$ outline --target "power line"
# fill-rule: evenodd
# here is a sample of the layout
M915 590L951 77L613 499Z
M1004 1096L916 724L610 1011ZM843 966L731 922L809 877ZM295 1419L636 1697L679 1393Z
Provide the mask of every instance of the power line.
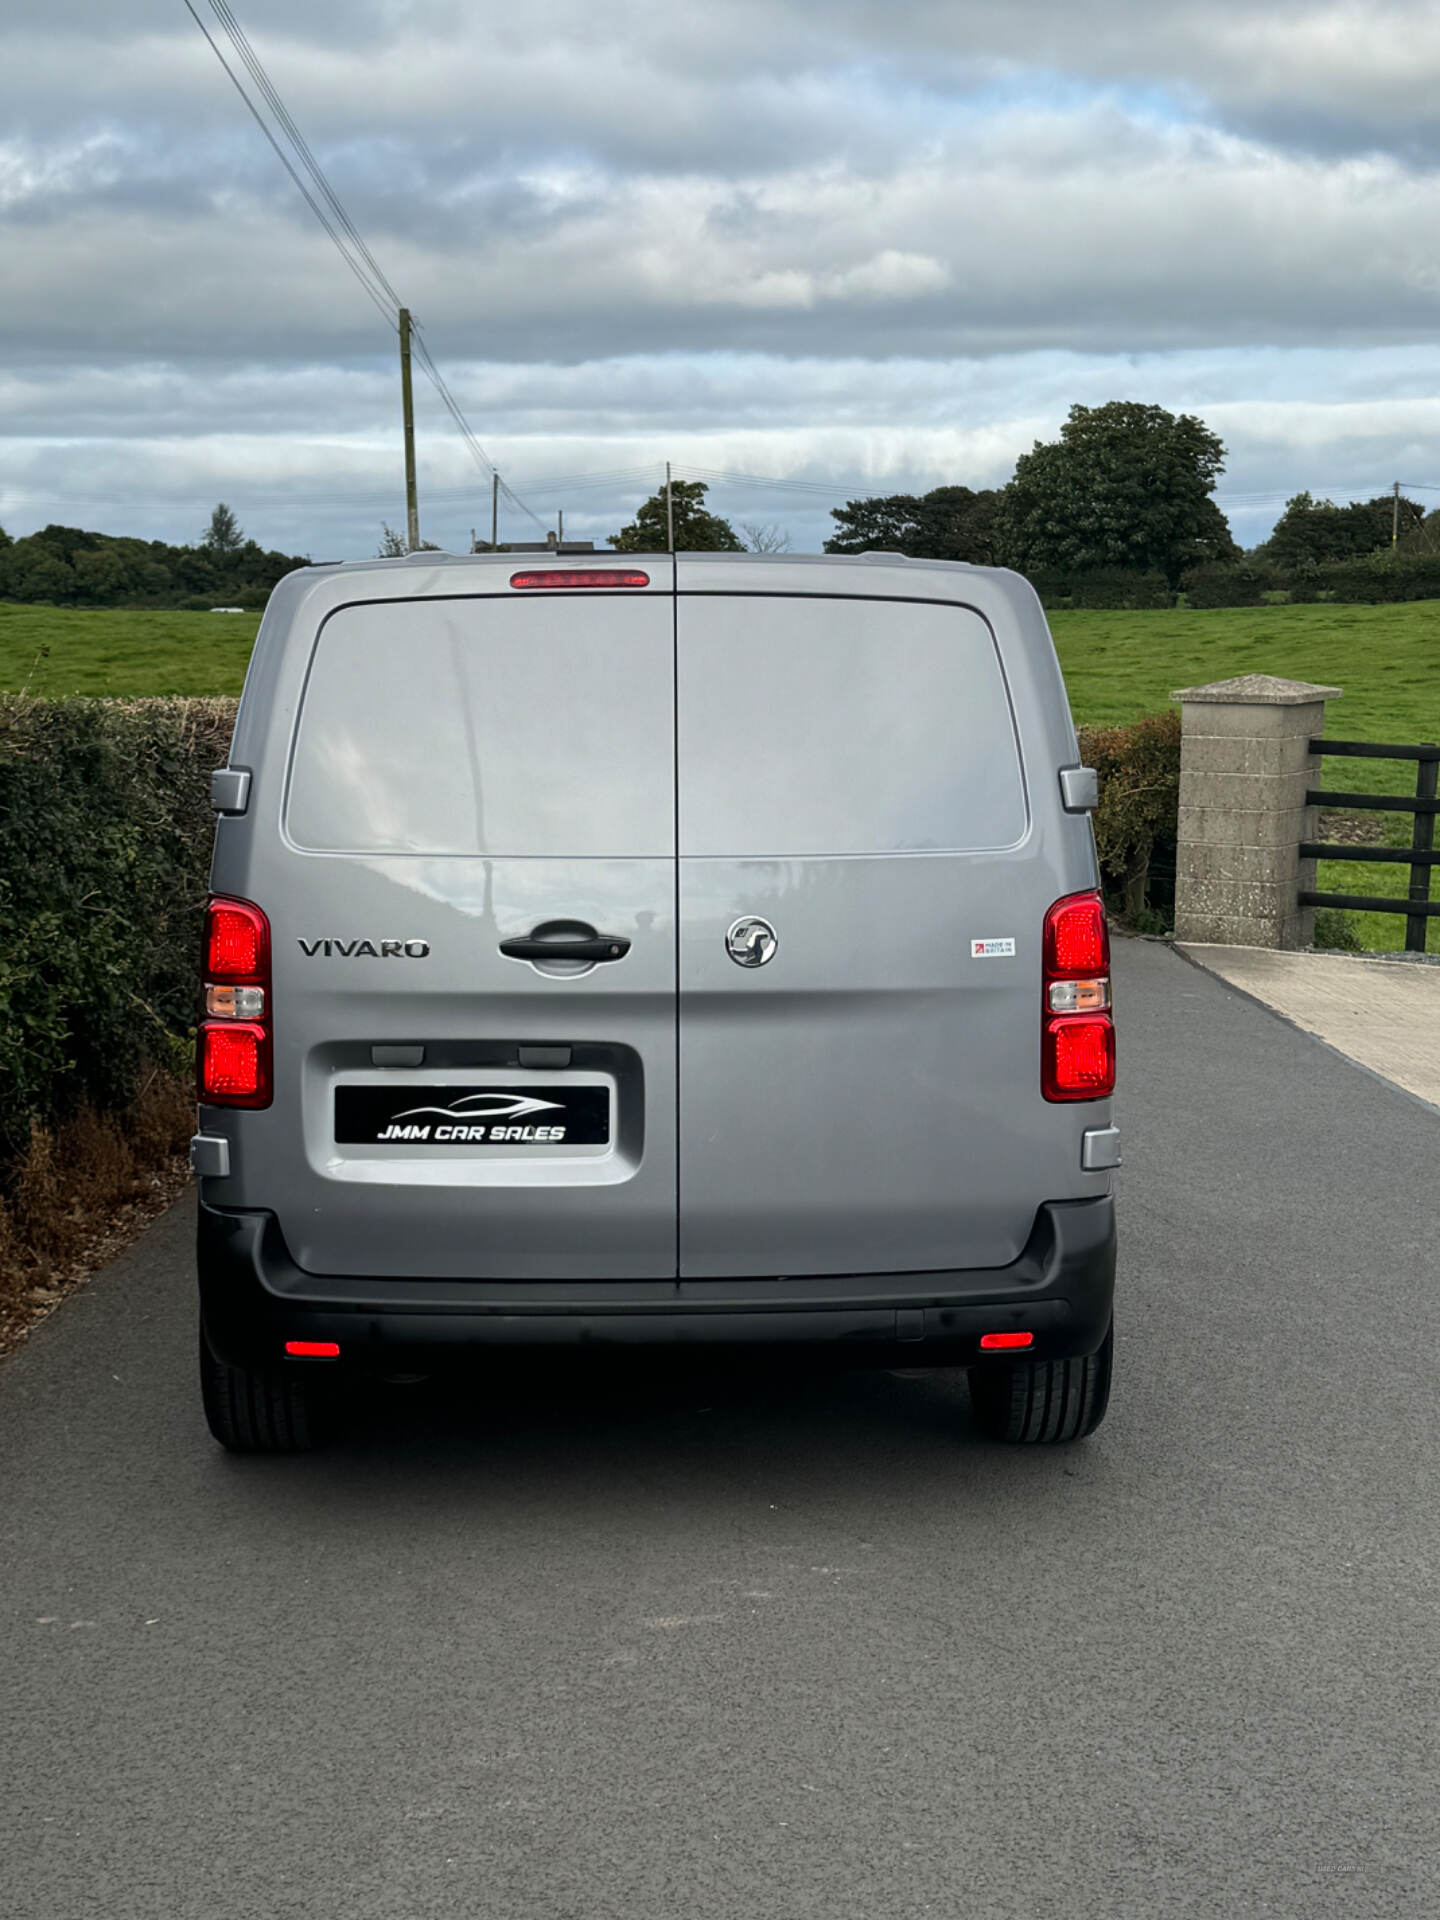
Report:
M246 107L320 224L328 234L344 261L388 323L395 324L383 296L372 284L365 271L352 255L324 211L309 190L254 103L190 0L183 0L186 8L204 36Z
M415 354L460 432L468 450L478 466L488 477L494 470L494 464L475 435L434 361L424 340L418 321L415 325Z
M528 479L524 484L530 493L572 492L603 487L619 487L628 482L661 481L663 477L663 463L652 462L644 465L603 471L581 471L560 475L545 475Z
M1382 494L1388 498L1393 482L1386 484L1373 481L1362 483L1310 482L1305 490L1323 497L1336 496L1353 500L1361 496L1379 498ZM1295 497L1286 487L1261 490L1243 491L1220 490L1214 496L1217 501L1235 506L1258 506ZM1400 481L1402 491L1440 491L1440 483L1424 483Z
M544 522L523 499L512 490L502 478L500 482L500 493L509 503L522 511L543 531L548 531Z
M259 59L227 0L210 0L210 4L251 75L331 211L367 265L379 286L396 310L403 304L342 203Z
M183 1L250 113L332 243L389 326L398 329L401 300L336 191L283 100L227 0L210 0L211 8L237 56L288 141L316 191L312 193L191 1ZM488 478L496 471L420 335L415 324L414 355L439 396L481 474ZM508 501L542 527L540 517L502 479L500 488Z

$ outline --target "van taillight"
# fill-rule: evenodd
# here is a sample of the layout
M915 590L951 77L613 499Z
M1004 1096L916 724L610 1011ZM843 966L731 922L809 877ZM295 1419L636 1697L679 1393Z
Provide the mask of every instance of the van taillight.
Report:
M207 905L203 953L204 1015L197 1033L197 1080L199 1101L207 1104L249 1108L268 1107L272 1096L272 1050L270 990L270 928L265 913L248 901L213 896Z
M1101 1099L1113 1092L1115 1081L1115 1037L1111 1013L1110 954L1102 899L1097 892L1085 892L1060 899L1046 913L1043 936L1042 1041L1042 1093L1050 1102Z
M269 928L265 915L256 907L245 901L212 898L207 906L204 968L207 981L232 983L261 981L268 972L269 956Z
M207 1103L251 1106L268 1105L270 1094L268 1075L268 1036L259 1024L232 1025L207 1021L200 1030L200 1098Z

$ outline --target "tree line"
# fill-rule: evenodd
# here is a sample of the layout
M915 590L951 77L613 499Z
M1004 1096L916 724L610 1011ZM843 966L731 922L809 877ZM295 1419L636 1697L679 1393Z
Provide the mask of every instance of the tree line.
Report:
M838 526L824 550L840 554L887 548L907 555L1012 567L1030 575L1084 580L1103 573L1156 577L1173 593L1202 568L1211 579L1230 567L1273 578L1360 559L1397 547L1407 556L1440 550L1440 511L1428 516L1420 503L1389 493L1343 507L1303 492L1291 498L1268 539L1244 553L1212 495L1226 458L1222 441L1197 417L1134 402L1113 402L1096 408L1073 406L1056 442L1036 442L1004 487L988 490L943 486L923 495L892 495L850 501L831 513Z
M1279 593L1303 598L1334 591L1371 597L1368 573L1387 561L1392 544L1416 572L1413 597L1428 597L1440 575L1440 512L1393 493L1342 506L1303 492L1293 497L1266 541L1242 553L1213 495L1226 458L1223 442L1199 417L1119 400L1096 407L1073 405L1056 441L1037 441L1001 488L944 485L923 493L857 497L830 511L836 530L823 544L828 554L892 551L911 557L1008 566L1028 575L1048 594L1080 604L1170 605L1181 590L1196 604L1249 604ZM308 558L264 550L243 535L230 508L221 502L196 545L174 546L54 526L13 541L0 528L0 599L82 605L262 605L278 579ZM678 481L650 497L608 543L617 552L678 550L781 552L790 537L774 524L736 526L708 509L704 482ZM403 539L386 527L381 554L403 553ZM1336 568L1361 571L1356 583L1328 579Z
M1334 592L1375 597L1370 579L1330 581L1325 570L1359 566L1361 574L1394 546L1427 577L1410 584L1429 593L1440 557L1440 513L1392 493L1344 506L1303 493L1292 497L1266 542L1242 552L1213 496L1227 453L1221 440L1200 418L1126 400L1072 409L1056 441L1035 443L1004 486L988 490L947 484L923 493L857 497L830 511L836 530L824 543L826 553L896 552L906 556L1012 567L1055 596L1083 604L1167 605L1193 585L1196 604L1246 603L1277 594L1305 597ZM774 551L775 529L736 528L707 510L703 483L675 482L668 517L665 491L659 489L609 544L619 552L665 550L672 524L677 549Z
M827 554L893 551L911 557L1009 566L1024 572L1085 573L1116 569L1163 576L1173 588L1188 568L1242 557L1212 493L1226 454L1220 439L1197 418L1134 402L1115 402L1099 407L1073 406L1057 442L1040 442L1018 460L1011 481L997 490L945 484L924 494L893 494L853 499L830 511L837 529L823 544ZM775 550L763 542L741 538L729 522L706 509L704 483L674 482L669 499L661 488L640 507L635 520L610 538L613 550L637 552L665 551L673 525L675 548L717 551Z
M206 530L195 545L175 545L54 525L14 540L0 528L0 599L80 606L178 606L224 604L260 608L282 575L309 562L308 557L263 550L245 536L228 504L218 503Z

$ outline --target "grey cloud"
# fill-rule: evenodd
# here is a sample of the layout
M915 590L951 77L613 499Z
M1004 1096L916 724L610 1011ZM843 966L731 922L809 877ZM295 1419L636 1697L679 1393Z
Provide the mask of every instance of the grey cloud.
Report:
M429 194L442 193L447 160L469 154L494 167L568 154L619 172L667 172L789 165L837 150L887 163L916 137L915 115L897 117L893 92L870 73L827 58L812 69L755 62L727 76L703 61L692 69L668 65L659 49L610 36L593 45L546 34L511 45L426 43L397 47L285 42L266 54L287 101L343 181L397 177ZM51 37L9 40L10 60L0 74L0 104L6 123L35 141L77 139L123 123L171 146L183 140L204 170L217 128L244 135L258 157L266 152L238 97L199 35L118 42L105 60L75 68L71 43ZM941 126L955 105L949 97L925 105L921 116Z
M966 0L835 0L823 10L803 0L729 0L715 7L664 10L627 0L598 13L586 0L550 0L542 20L507 5L469 6L438 0L410 6L252 3L241 14L295 106L322 136L338 135L360 116L373 132L391 134L442 121L461 127L468 107L512 146L576 143L615 158L648 154L651 166L729 138L732 157L754 142L792 153L840 133L832 103L843 95L862 121L865 86L906 84L936 111L1001 78L1043 85L1045 75L1153 91L1279 142L1431 150L1440 59L1440 16L1426 0L1184 0L1159 8L1149 0ZM192 83L212 59L186 15L143 0L118 0L98 16L87 4L10 0L10 33L33 84L11 96L14 107L69 118L147 103L182 122L195 111Z
M747 178L622 176L559 161L506 180L492 172L451 179L448 219L403 219L403 202L352 202L392 278L430 325L437 352L528 360L676 349L942 355L1065 346L1090 351L1245 342L1378 341L1416 337L1434 330L1440 282L1427 242L1440 199L1440 178L1382 159L1325 164L1195 128L1144 126L1107 107L995 115L910 155L886 172L857 173L840 162ZM365 357L383 349L383 329L295 200L280 203L217 187L204 211L121 204L111 187L104 205L77 195L11 244L11 297L0 317L0 340L14 353L85 352L100 340L117 357L233 354L284 360Z

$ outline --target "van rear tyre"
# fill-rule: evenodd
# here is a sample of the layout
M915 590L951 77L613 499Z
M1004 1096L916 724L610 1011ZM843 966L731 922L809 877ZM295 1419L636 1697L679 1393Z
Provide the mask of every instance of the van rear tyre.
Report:
M229 1452L252 1454L293 1454L311 1451L323 1438L325 1399L322 1383L302 1366L241 1367L228 1364L214 1354L202 1325L199 1346L201 1392L206 1419L214 1439Z
M988 1438L1014 1444L1063 1444L1094 1433L1105 1417L1109 1399L1113 1359L1113 1323L1096 1353L1076 1359L999 1362L974 1366L968 1371L974 1426Z

